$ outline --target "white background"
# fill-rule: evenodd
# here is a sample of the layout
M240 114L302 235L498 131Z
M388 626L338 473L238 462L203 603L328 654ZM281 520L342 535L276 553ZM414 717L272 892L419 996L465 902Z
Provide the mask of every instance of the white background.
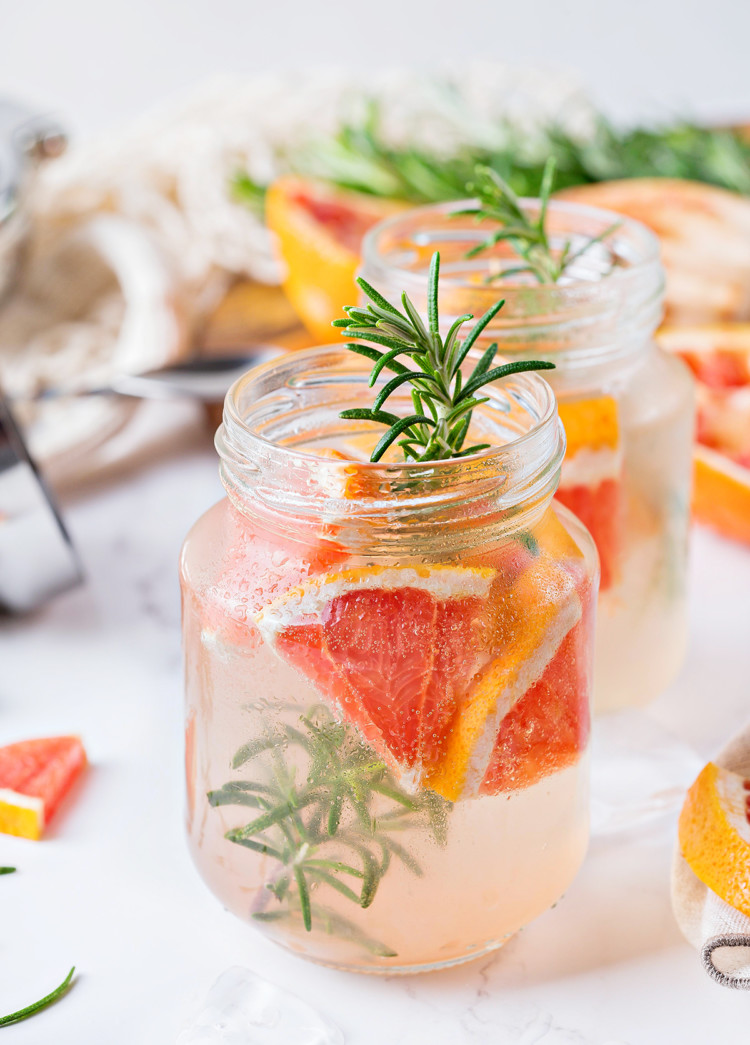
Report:
M178 0L0 0L0 88L59 111L74 131L84 136L127 120L152 104L217 74L251 72L261 69L297 69L302 65L373 66L416 65L428 67L480 58L516 63L530 62L574 69L613 116L660 116L676 111L718 118L750 114L750 3L746 0L459 0Z

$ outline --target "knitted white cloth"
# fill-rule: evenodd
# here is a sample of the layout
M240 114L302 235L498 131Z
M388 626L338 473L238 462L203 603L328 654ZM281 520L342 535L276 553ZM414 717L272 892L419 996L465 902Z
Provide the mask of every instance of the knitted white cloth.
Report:
M688 940L700 951L702 963L707 973L722 986L738 989L750 990L750 919L726 903L696 877L682 856L678 844L674 854L672 881L672 897L673 909L680 928ZM728 744L715 760L718 765L745 776L750 776L750 726Z

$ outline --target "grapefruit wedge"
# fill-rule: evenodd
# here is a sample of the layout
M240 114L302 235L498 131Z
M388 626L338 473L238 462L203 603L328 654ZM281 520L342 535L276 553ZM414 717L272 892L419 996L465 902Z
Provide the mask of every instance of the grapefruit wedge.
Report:
M750 544L750 323L730 323L688 327L665 327L656 335L662 348L682 358L692 370L697 382L697 425L694 468L693 514L696 519L728 537Z
M400 209L405 205L355 192L342 190L314 180L286 175L271 184L266 197L266 224L276 239L278 250L286 270L282 285L293 306L309 331L322 342L333 341L331 324L334 319L341 318L343 306L355 304L359 293L354 280L363 236L376 223Z
M688 792L679 820L679 843L682 854L697 878L729 905L750 917L750 781L737 774L710 762L702 771Z
M490 767L501 727L516 706L539 682L556 656L568 634L581 619L582 609L573 574L540 555L521 576L498 608L493 646L501 650L473 684L447 741L442 758L428 773L426 783L433 790L452 801L478 794Z
M311 680L340 717L356 725L375 750L397 770L405 783L417 786L441 760L468 684L479 668L483 654L476 637L478 622L496 573L493 568L438 565L352 568L315 578L271 603L255 617L258 629L277 654Z
M65 736L25 741L0 748L0 832L38 840L63 799L86 765L86 755L81 741L78 737Z

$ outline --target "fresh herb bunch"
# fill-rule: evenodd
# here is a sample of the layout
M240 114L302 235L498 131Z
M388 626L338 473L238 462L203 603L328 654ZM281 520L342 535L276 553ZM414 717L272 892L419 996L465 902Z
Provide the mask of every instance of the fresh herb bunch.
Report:
M549 157L556 161L558 189L581 184L635 177L674 177L700 181L750 195L750 138L736 130L702 127L688 121L620 130L599 114L590 133L576 135L555 123L530 134L508 123L497 128L498 146L463 146L446 156L422 147L390 145L381 129L382 121L377 103L370 103L367 116L361 123L345 125L335 136L305 144L282 159L295 170L339 186L378 196L418 203L435 203L460 198L477 165L487 166L499 174L520 197L535 195Z
M372 344L348 343L347 348L375 362L368 382L371 388L385 368L396 373L378 392L371 408L355 408L341 411L341 419L364 420L386 425L388 429L374 448L370 460L376 463L394 442L398 441L407 461L432 461L466 456L490 447L485 443L464 447L474 409L489 400L477 394L483 386L515 373L555 368L553 363L540 361L518 361L491 368L499 346L493 344L484 352L468 377L464 378L462 367L470 351L486 327L502 308L504 301L499 299L481 318L464 339L459 336L463 325L474 318L470 313L455 319L444 339L440 334L438 302L440 255L434 252L429 269L426 326L406 292L401 297L402 313L361 277L356 281L370 302L364 306L345 307L347 317L333 322L349 338L356 338ZM390 396L406 383L410 385L414 413L402 417L383 409ZM397 357L410 358L416 368L407 367ZM371 345L380 345L387 351L381 351Z
M354 923L318 902L319 890L333 889L360 908L369 908L393 859L399 861L414 875L421 876L421 867L394 836L400 832L428 829L439 846L445 844L448 803L429 790L409 796L384 765L348 725L336 722L324 706L317 706L300 719L300 728L288 724L238 749L232 764L236 770L254 763L263 780L233 780L207 795L211 806L245 806L259 812L247 825L229 830L227 840L272 858L276 868L266 884L266 895L252 917L265 922L292 921L310 931L314 924L330 934L348 939L381 956L395 956L391 948L363 933ZM297 749L308 766L304 782L298 782L294 764L288 765L283 756L288 749Z
M568 240L559 248L552 247L547 233L546 224L548 207L556 166L554 157L550 157L544 168L539 194L539 210L535 217L526 210L508 182L490 167L480 166L476 168L474 180L467 183L467 194L476 198L476 204L454 211L451 216L472 216L477 221L490 221L498 224L498 228L465 254L466 258L472 258L502 242L508 242L524 263L487 275L487 282L522 273L530 273L541 283L556 283L577 260L592 247L605 239L618 228L620 223L615 222L598 235L588 239L576 250L572 250L572 241Z

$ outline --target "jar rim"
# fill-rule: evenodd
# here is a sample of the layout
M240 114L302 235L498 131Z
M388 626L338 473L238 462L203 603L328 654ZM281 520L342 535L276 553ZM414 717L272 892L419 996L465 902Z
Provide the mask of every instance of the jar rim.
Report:
M490 286L504 296L518 292L528 295L530 291L541 295L554 289L558 292L568 289L573 292L582 288L594 288L606 283L622 283L640 275L643 269L657 263L660 267L661 247L658 236L643 223L615 211L565 200L551 199L547 207L547 218L561 217L584 219L601 226L600 232L616 224L618 232L632 238L634 247L640 247L642 254L638 259L620 267L615 266L600 280L569 279L553 284L532 284L504 283L500 278ZM364 265L377 265L380 259L379 244L380 239L416 217L433 215L448 216L458 208L478 202L474 199L460 199L438 203L416 206L396 213L382 220L368 230L363 238L361 258ZM423 287L423 276L412 269L390 264L387 268L395 274L408 293L410 285ZM441 286L477 286L471 280L441 270ZM532 197L522 197L519 202L533 213L540 208L540 199ZM458 215L455 219L456 232L462 228ZM465 215L465 221L476 227L469 217Z
M427 249L441 247L441 298L452 303L443 307L441 319L447 329L459 313L482 314L501 296L505 304L482 334L481 344L499 343L500 351L513 358L538 358L556 361L560 371L551 379L557 388L566 371L593 375L613 361L633 356L646 347L663 314L664 275L658 238L644 224L607 210L553 199L548 206L548 229L559 238L593 237L617 223L608 244L610 254L621 261L604 274L585 279L566 277L555 283L484 281L494 262L483 255L467 260L466 249L484 238L487 232L469 216L447 218L458 206L465 207L467 201L450 202L403 210L372 227L363 240L360 273L387 296L406 290L419 310L426 295ZM597 266L583 254L579 268L593 269ZM539 209L540 200L523 199L524 206Z
M527 419L525 432L471 456L430 462L335 460L306 445L281 444L271 436L286 424L292 428L324 408L326 394L331 393L332 415L340 426L357 423L338 420L338 409L353 386L366 389L371 363L349 350L343 343L295 351L254 368L233 384L226 396L223 421L216 435L216 446L222 461L221 476L229 495L241 500L259 498L293 514L301 515L313 505L316 514L332 517L374 517L389 514L406 518L423 508L434 509L492 492L507 510L555 492L566 443L552 388L537 373L521 373L485 389L490 401L482 410L481 424L501 426L512 416L515 425ZM378 485L378 497L354 497L338 494L339 486L351 472L352 464L364 479ZM305 435L299 432L292 437L302 443Z

